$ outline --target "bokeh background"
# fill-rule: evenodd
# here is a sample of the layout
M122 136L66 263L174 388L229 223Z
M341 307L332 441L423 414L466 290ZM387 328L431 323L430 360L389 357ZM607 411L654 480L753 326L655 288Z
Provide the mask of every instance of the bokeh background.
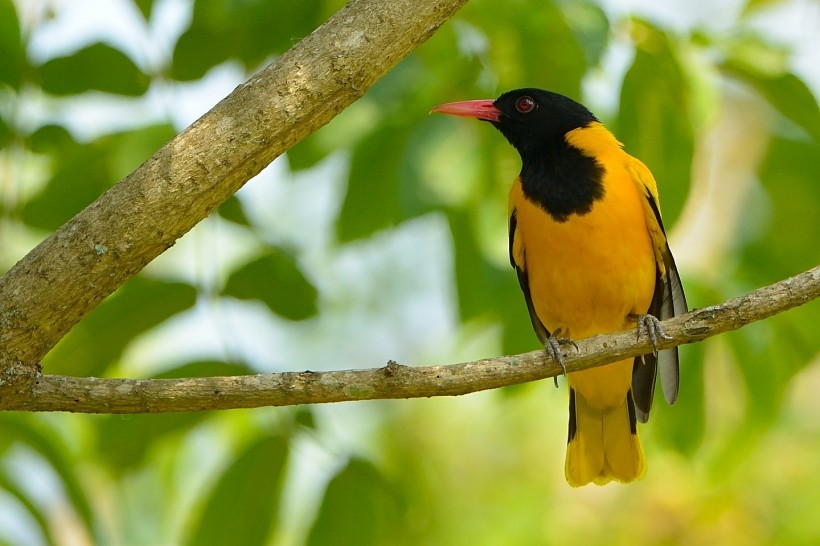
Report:
M487 124L427 114L440 102L491 97L516 87L537 86L567 94L587 104L654 173L690 306L714 304L820 263L820 4L811 0L542 0L474 1L342 114L279 159L73 329L42 363L46 373L110 377L164 377L377 367L392 359L411 365L449 363L538 348L507 256L506 192L520 164L514 151ZM116 416L0 413L0 544L90 545L259 544L269 545L817 544L820 539L820 308L816 303L682 350L682 391L676 407L659 405L641 432L650 466L647 477L637 484L571 489L563 480L567 399L547 381L450 399L408 400L188 414ZM0 268L4 270L257 70L305 36L344 4L341 0L0 0Z

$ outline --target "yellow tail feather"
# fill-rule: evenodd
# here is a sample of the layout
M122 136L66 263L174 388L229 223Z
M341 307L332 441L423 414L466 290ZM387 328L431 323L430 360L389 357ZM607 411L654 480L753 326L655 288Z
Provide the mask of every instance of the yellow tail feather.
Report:
M570 413L569 436L565 468L566 479L571 486L578 487L593 482L598 485L603 485L613 480L624 483L632 482L643 477L646 469L643 451L637 432L633 398L630 390L621 406L600 409L591 407L583 397L570 387Z

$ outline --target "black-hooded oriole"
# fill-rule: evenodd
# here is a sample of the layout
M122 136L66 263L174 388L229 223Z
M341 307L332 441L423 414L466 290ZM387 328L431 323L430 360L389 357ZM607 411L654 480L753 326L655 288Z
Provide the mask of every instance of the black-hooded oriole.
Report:
M498 99L450 103L433 108L434 112L487 120L496 127L519 152L523 166L509 193L509 257L517 275L537 337L557 360L563 364L560 344L602 333L616 332L637 324L654 339L663 333L657 321L687 312L685 297L662 223L656 182L644 163L624 152L621 144L586 107L562 95L538 89L519 89L502 94ZM659 367L663 393L670 405L676 401L679 385L678 349L669 350L569 374L569 428L565 472L569 485L604 484L612 480L632 482L645 474L645 462L636 422L647 422L652 403L656 372Z

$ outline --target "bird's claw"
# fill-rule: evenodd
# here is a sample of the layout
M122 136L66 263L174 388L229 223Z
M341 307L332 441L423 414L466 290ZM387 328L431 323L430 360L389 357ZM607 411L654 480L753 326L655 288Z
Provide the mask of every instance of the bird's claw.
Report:
M659 319L652 315L648 314L642 314L637 317L637 339L640 339L642 335L646 334L649 338L652 344L653 349L653 353L656 357L658 351L657 344L659 338L668 340L672 338L666 334Z
M545 349L554 361L558 363L562 370L563 375L566 376L567 373L563 353L561 350L561 344L571 344L577 353L579 350L578 346L572 338L553 337L549 337L545 345ZM554 376L554 383L557 389L558 385L558 381L557 376Z

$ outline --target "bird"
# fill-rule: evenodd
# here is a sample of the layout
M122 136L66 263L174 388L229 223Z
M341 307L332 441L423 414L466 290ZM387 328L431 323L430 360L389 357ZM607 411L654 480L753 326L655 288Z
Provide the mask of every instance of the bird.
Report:
M521 168L509 191L509 260L516 273L534 331L547 352L564 368L563 348L574 344L574 340L636 327L638 338L647 334L656 350L649 354L568 374L569 396L568 439L564 471L568 484L577 487L592 483L603 485L612 481L628 483L642 478L647 469L636 423L648 421L658 374L665 400L673 405L678 397L680 379L678 348L657 351L658 337L667 337L659 321L688 312L686 298L662 221L656 181L644 163L624 151L622 143L583 105L559 93L533 88L508 91L495 99L454 102L434 107L431 112L486 120L498 130L520 154Z

